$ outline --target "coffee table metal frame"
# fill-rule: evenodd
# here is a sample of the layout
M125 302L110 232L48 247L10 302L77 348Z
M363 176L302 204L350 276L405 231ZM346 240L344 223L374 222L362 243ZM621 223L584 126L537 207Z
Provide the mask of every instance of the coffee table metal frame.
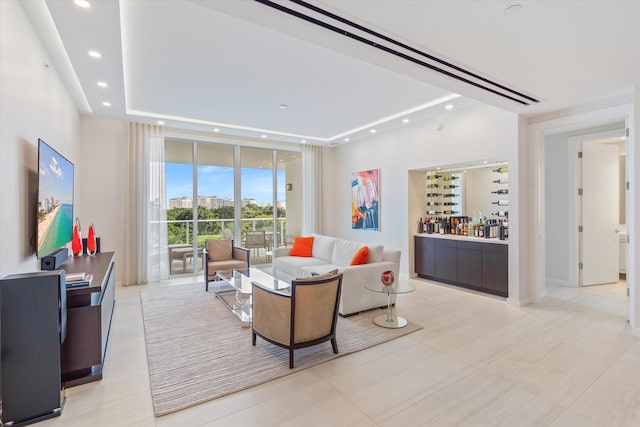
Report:
M290 284L281 280L279 280L255 267L251 267L246 269L224 270L216 272L216 280L209 283L215 294L240 321L242 327L250 327L252 318L252 287L251 282L254 281L274 290L285 291L290 290Z
M415 291L415 286L409 283L399 281L390 286L385 286L380 283L376 284L370 284L366 285L366 289L375 292L383 293L387 294L387 309L386 313L377 316L373 318L373 323L379 326L391 329L395 329L404 327L408 324L407 320L399 316L394 313L394 306L391 302L391 295L398 295Z

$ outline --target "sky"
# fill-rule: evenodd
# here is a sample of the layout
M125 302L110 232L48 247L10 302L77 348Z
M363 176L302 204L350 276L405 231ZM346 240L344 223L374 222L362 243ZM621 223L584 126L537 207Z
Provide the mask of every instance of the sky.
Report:
M73 165L50 147L43 142L39 147L39 191L38 198L40 199L53 197L63 203L69 204L73 203L73 188L74 184L73 180Z
M233 168L217 166L198 166L198 190L199 196L216 196L220 198L234 198L233 179ZM242 198L255 198L258 204L272 203L272 169L251 169L245 168L241 170ZM165 163L167 200L180 197L193 197L193 173L191 164ZM285 170L278 170L278 200L285 200Z

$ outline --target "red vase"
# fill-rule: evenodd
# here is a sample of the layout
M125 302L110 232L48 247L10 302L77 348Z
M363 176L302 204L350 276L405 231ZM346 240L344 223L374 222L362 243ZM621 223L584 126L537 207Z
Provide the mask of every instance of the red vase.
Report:
M80 223L78 218L76 216L75 223L73 230L71 245L72 253L74 256L78 256L82 255L83 249L82 241L81 236L81 228Z
M381 274L381 281L384 286L391 286L394 282L394 275L393 271L389 270L385 271Z
M96 243L95 228L92 222L89 226L88 230L87 241L87 254L90 255L95 255L97 251L97 245Z

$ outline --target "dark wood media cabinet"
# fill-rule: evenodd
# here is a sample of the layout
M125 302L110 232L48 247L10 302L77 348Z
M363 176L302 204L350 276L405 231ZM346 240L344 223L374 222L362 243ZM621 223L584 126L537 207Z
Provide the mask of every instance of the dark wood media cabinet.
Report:
M423 234L414 236L415 252L415 271L419 277L442 282L501 296L508 297L508 246L505 242L492 240L488 242L481 238L474 238L468 239L452 237L440 237L436 235Z
M102 371L105 358L109 334L115 303L115 268L113 252L105 252L90 256L86 255L70 258L62 267L66 273L76 273L83 272L94 275L91 285L77 288L70 288L66 289L67 303L67 329L66 338L62 346L61 359L62 380L67 388L102 379Z

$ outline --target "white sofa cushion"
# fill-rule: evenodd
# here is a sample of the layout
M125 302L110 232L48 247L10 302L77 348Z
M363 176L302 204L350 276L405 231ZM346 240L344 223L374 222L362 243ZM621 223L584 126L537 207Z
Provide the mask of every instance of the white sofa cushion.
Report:
M312 234L313 238L314 236L312 251L312 257L321 259L327 262L331 262L334 249L334 245L337 238L315 234Z
M330 264L325 264L321 265L307 266L301 267L298 271L304 274L298 277L308 277L314 274L324 274L333 270L338 270L338 272L341 272L342 266Z
M331 263L336 265L345 266L349 266L353 258L359 249L365 245L361 243L357 242L349 241L342 239L336 239L332 257L331 259Z
M368 264L373 263L382 262L383 260L383 252L384 248L383 245L368 245L369 253L367 261Z
M277 269L281 270L294 277L304 277L311 274L306 274L304 267L311 267L320 266L324 267L327 263L326 261L313 257L284 256L284 257L278 258L278 262ZM319 271L311 270L319 273L323 273L326 271Z

